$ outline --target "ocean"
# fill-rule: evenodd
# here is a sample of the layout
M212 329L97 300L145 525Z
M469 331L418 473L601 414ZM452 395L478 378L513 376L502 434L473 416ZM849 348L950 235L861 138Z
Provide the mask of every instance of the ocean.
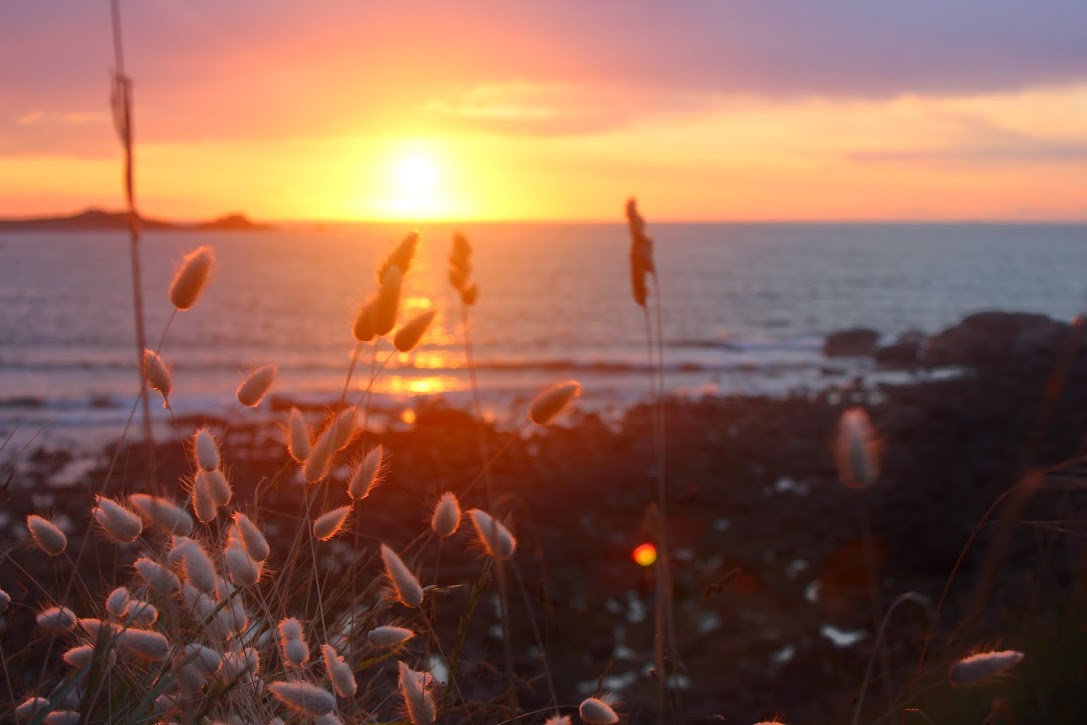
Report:
M990 309L1041 312L1066 321L1082 311L1087 299L1087 224L649 224L660 279L668 389L678 395L749 393L779 395L824 389L859 376L879 376L869 360L824 359L820 348L827 333L854 326L874 327L889 339L911 329L933 334L975 311ZM159 341L172 312L166 293L174 271L187 250L211 244L218 255L212 281L197 305L173 319L161 351L175 368L174 413L210 413L230 418L237 407L232 395L245 370L271 361L280 367L272 395L278 405L336 401L355 345L350 331L357 306L376 289L374 269L411 226L287 224L262 232L151 232L142 246L148 339ZM643 314L630 295L627 228L620 224L466 224L456 227L472 241L474 276L482 291L469 321L486 415L505 425L522 415L526 401L546 383L576 377L586 388L581 407L614 416L648 394ZM119 434L132 409L138 385L126 233L0 233L0 440L9 436L60 445L99 443ZM457 299L446 279L453 226L422 226L416 263L405 281L400 319L433 305L437 318L417 352L389 355L390 343L382 342L377 360L390 358L376 381L374 403L395 425L417 407L439 400L467 408L470 398ZM366 347L352 386L355 397L369 379L371 349ZM155 403L157 425L168 426L168 413Z

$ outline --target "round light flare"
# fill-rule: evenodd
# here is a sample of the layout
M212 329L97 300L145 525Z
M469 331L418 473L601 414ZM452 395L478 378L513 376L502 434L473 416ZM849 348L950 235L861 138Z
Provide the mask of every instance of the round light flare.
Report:
M633 560L641 566L648 567L654 564L657 559L657 550L653 543L646 542L641 544L634 548L631 555Z

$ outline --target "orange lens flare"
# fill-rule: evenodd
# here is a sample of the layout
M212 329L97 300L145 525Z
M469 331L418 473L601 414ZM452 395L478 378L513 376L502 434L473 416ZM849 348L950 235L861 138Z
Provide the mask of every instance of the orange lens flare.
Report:
M657 551L655 546L649 542L638 545L632 552L632 557L635 562L643 567L647 567L653 565L657 559Z

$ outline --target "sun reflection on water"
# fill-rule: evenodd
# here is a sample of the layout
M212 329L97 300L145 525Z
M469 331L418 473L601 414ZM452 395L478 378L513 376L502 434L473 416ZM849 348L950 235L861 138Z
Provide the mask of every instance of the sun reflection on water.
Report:
M429 376L411 376L391 375L383 379L379 379L376 388L379 393L398 395L435 395L465 389L466 383L452 376L445 375Z

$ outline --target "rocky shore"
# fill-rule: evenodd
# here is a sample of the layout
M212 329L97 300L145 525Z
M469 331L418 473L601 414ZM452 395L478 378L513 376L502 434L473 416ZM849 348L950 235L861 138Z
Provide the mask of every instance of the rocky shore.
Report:
M847 723L873 647L875 626L865 552L875 561L880 613L902 592L916 591L936 606L946 586L949 592L935 622L920 608L903 607L887 623L887 682L877 677L867 693L867 722L889 710L888 694L942 722L981 722L998 695L1016 722L1070 722L1087 679L1077 647L1087 643L1083 622L1085 464L1077 464L1087 432L1087 336L1082 328L1034 315L983 312L928 340L902 339L890 365L959 367L962 376L895 386L856 386L789 398L733 397L666 402L668 521L674 554L677 629L682 662L673 676L687 722L751 722L777 715L789 723ZM645 405L631 408L616 427L593 415L571 415L557 428L485 432L490 451L503 451L491 469L499 509L509 513L521 544L516 559L529 598L512 606L519 673L529 681L541 674L525 606L540 624L560 698L573 704L601 686L618 692L629 722L653 722L653 580L630 556L655 530L652 409ZM466 492L481 472L477 426L469 414L437 404L419 409L412 429L370 435L390 451L389 477L354 521L370 551L378 538L404 543L427 524L429 506L444 491ZM83 528L94 491L117 492L146 472L141 446L117 452L122 465L110 470L113 450L103 452L78 484L51 486L51 475L67 463L61 454L29 454L3 482L4 548L10 550L25 515L45 508ZM278 431L232 426L223 447L241 507L257 502L278 534L272 542L290 542L301 496ZM837 482L832 450L838 416L854 404L867 408L882 440L880 482L867 490L847 490ZM997 643L1028 653L1016 676L984 690L954 690L941 684L951 659ZM495 615L489 605L477 608L465 648L465 682L485 696L490 668L500 666L501 643L490 634ZM481 560L460 533L442 555L441 584L471 584L480 576ZM183 447L175 441L156 450L156 477L169 488L188 470ZM443 603L449 612L437 628L451 639L468 592L453 592ZM33 606L39 594L9 584L23 576L9 561L0 564L6 590ZM4 651L11 651L28 616L24 607L8 617ZM520 694L526 710L544 705L546 687L536 680ZM33 575L51 579L50 570L16 547L13 557ZM879 355L876 339L854 334L848 354ZM353 557L348 534L324 563L334 572L339 557ZM466 496L465 507L485 504L481 485ZM1019 495L1001 496L1023 479L1036 482ZM927 638L926 665L917 668Z

